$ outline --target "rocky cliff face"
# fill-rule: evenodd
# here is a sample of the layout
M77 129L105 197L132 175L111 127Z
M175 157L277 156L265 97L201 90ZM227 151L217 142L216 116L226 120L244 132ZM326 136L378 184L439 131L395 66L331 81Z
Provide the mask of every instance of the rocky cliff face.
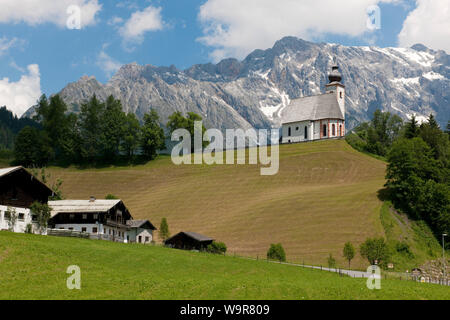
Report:
M434 51L421 45L405 48L351 47L322 43L318 44L291 37L287 37L277 42L272 49L255 51L242 61L227 59L217 64L196 65L184 71L171 67L142 66L135 64L124 65L106 84L102 84L92 77L83 77L77 82L67 85L60 93L74 112L78 111L80 103L95 94L102 99L112 94L123 102L124 111L136 113L140 118L150 109L157 110L164 124L174 111L195 112L203 116L207 127L225 128L267 128L280 126L280 113L289 103L291 99L323 92L334 56L337 60L347 89L347 121L350 128L362 121L368 120L377 108L398 114L405 119L415 112L421 120L433 112L442 126L450 119L450 56L443 51ZM32 108L26 115L32 114Z

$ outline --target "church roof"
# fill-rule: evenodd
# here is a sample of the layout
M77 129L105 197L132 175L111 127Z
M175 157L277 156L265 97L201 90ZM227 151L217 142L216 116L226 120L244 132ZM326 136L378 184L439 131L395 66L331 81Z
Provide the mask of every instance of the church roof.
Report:
M306 121L312 121L326 119L336 119L345 120L336 97L336 93L331 92L323 94L296 99L292 100L289 106L282 111L282 124Z

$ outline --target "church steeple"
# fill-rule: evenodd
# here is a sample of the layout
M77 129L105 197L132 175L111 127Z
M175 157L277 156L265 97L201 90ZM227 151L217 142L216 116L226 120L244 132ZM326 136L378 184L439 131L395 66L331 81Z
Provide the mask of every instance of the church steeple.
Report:
M333 93L335 94L341 110L342 114L345 119L345 85L341 83L342 79L342 76L339 70L339 67L336 61L336 59L334 59L331 72L328 75L329 82L326 86L326 93Z
M332 67L332 71L328 74L329 83L338 82L339 84L342 80L342 76L340 72L339 71L339 67L335 61Z

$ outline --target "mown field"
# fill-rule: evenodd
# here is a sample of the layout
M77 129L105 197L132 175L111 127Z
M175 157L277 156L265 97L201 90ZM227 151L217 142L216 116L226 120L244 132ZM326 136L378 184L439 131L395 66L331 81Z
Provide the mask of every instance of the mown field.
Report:
M373 291L366 288L366 279L354 279L323 271L250 260L199 253L188 252L154 246L130 245L99 241L29 235L0 232L0 299L202 299L267 299L271 300L282 299L292 300L315 299L450 299L450 289L441 286L417 283L412 281L382 280L381 289ZM81 290L68 290L66 284L67 279L70 275L65 272L70 265L79 265L81 272Z
M135 219L148 219L158 227L162 217L167 217L172 234L181 231L192 231L204 234L226 243L230 252L256 257L265 255L271 243L283 243L289 260L317 264L325 264L330 253L343 265L342 249L345 242L350 241L357 246L369 236L384 235L379 216L382 203L376 194L384 185L385 163L354 150L344 141L324 141L304 144L284 145L280 147L280 170L276 176L260 176L260 167L249 165L221 165L214 166L200 165L174 165L169 157L165 156L147 164L131 167L112 167L95 169L59 168L49 168L53 179L60 178L64 181L62 189L65 198L76 199L86 199L92 195L102 199L109 193L121 198L130 209ZM357 255L353 266L363 268L367 264Z

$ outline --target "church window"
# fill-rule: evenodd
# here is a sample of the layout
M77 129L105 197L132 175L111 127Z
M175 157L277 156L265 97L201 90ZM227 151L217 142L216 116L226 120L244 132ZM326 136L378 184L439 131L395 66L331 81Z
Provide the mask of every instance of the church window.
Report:
M291 136L291 127L289 127L288 130L288 136Z
M327 136L327 126L325 123L323 126L323 136Z
M305 127L304 134L305 141L307 138L308 140L308 127Z
M343 135L342 126L341 124L340 126L340 136L342 136Z
M343 97L343 93L341 91L340 93L340 99L344 98Z
M332 135L335 136L336 134L336 127L334 123L332 126Z

